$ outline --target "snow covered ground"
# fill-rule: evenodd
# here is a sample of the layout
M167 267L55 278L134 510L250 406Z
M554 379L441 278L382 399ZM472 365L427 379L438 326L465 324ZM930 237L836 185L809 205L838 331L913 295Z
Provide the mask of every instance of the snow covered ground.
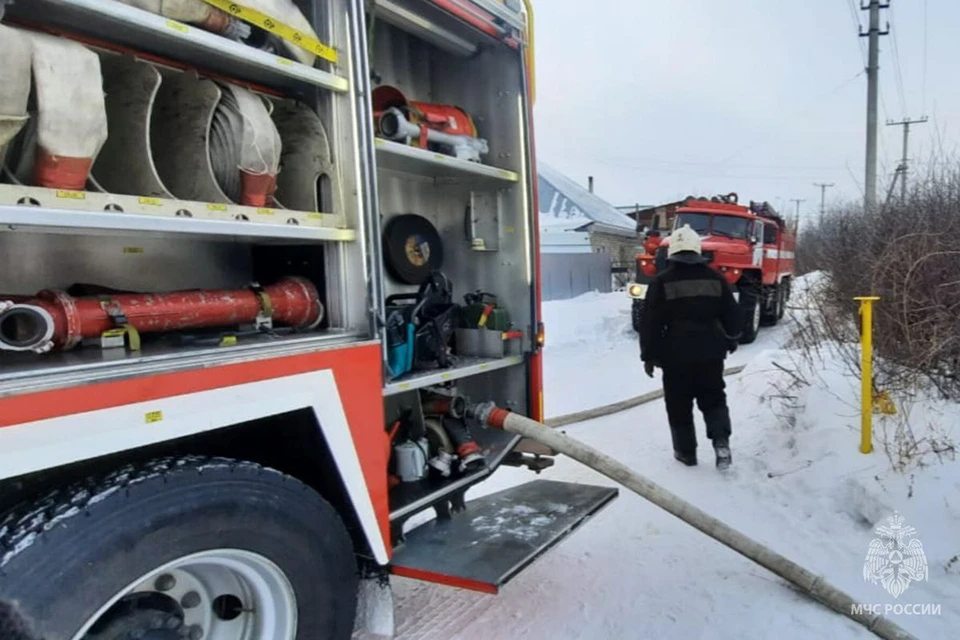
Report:
M820 362L806 363L789 346L790 322L777 327L764 329L757 342L734 353L728 364L745 364L747 369L727 382L734 428L734 468L724 475L714 470L701 423L701 466L689 469L673 461L662 401L566 429L567 433L610 454L723 521L816 572L867 605L898 606L889 616L920 638L956 638L960 627L960 466L943 442L957 442L958 406L914 399L900 415L875 419L875 454L859 454L858 383L830 352ZM624 489L616 501L493 596L396 579L398 637L413 640L467 639L684 638L873 638L857 625L796 593L778 578ZM555 416L632 397L659 385L642 374L635 337L629 326L629 303L622 293L547 303L546 401L548 415ZM875 532L897 510L915 530L928 562L928 580L914 583L898 598L863 578L864 562ZM605 478L571 460L559 459L543 478L611 485ZM475 497L533 479L529 472L505 468L467 497ZM921 446L909 456L892 455L908 467L904 473L894 471L885 449L902 445L907 423ZM938 455L926 439L936 436ZM937 611L939 615L900 614Z

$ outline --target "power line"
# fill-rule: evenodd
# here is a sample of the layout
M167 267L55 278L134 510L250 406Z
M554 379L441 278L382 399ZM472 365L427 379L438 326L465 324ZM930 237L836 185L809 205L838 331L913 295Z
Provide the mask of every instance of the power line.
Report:
M928 57L928 27L929 23L928 0L924 0L924 5L923 9L924 15L924 22L923 37L924 41L922 58L923 62L922 81L922 100L923 112L927 111L927 79Z
M858 32L861 32L862 27L857 9L853 0L847 0L848 8L849 6L851 16ZM862 40L858 39L858 47L860 50L861 58L865 68L867 65L867 52L864 44Z
M893 44L893 56L895 69L896 73L897 87L901 104L901 113L905 115L907 111L906 96L904 86L901 62L898 43L896 22L894 22L891 33ZM896 20L891 7L891 17Z
M817 97L805 108L799 112L788 114L773 124L777 126L788 120L801 118L818 105L823 100L837 93L848 86L858 78L866 73L866 70L861 70L851 77L845 80L829 91ZM749 142L731 154L718 161L717 165L725 165L731 160L752 147L766 139L766 135L755 139Z

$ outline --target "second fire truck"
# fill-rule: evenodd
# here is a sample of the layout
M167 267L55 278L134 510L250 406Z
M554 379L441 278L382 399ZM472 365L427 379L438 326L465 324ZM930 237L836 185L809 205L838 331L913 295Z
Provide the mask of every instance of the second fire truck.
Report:
M688 225L702 236L703 256L733 287L741 307L743 320L740 342L747 345L755 340L761 325L775 325L784 315L794 275L795 230L766 202L752 202L748 205L739 205L736 193L712 198L689 198L676 212L673 229ZM650 279L667 266L667 248L670 242L655 235L645 241L644 252L637 256L637 280L626 287L632 301L632 319L634 330L639 331L647 285Z

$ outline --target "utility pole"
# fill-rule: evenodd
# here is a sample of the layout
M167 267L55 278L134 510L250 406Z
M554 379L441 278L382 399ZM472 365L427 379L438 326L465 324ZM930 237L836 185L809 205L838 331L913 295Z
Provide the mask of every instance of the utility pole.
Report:
M814 183L814 186L821 188L820 218L821 224L825 216L825 197L826 189L836 185L833 183Z
M799 222L800 212L800 204L806 201L806 199L791 199L791 202L794 202L796 205L796 209L795 226L798 226Z
M929 119L925 116L921 118L913 120L906 118L900 121L888 121L887 126L903 126L903 149L901 162L896 171L894 183L899 175L901 191L901 203L906 201L907 186L908 158L908 146L910 125L926 123Z
M860 32L860 36L869 38L867 77L868 81L865 183L864 207L871 210L876 204L877 160L877 117L878 101L879 37L889 34L889 23L884 31L880 31L880 10L889 8L890 3L879 0L869 0L868 6L861 5L861 10L869 10L869 28L867 32Z

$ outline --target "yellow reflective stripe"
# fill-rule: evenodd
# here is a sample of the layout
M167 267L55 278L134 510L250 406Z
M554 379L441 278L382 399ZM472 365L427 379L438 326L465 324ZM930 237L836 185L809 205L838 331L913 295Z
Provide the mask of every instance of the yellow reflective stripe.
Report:
M338 54L334 48L319 41L315 38L273 18L253 8L227 0L204 0L202 1L244 21L259 27L323 59L333 63L338 63Z

